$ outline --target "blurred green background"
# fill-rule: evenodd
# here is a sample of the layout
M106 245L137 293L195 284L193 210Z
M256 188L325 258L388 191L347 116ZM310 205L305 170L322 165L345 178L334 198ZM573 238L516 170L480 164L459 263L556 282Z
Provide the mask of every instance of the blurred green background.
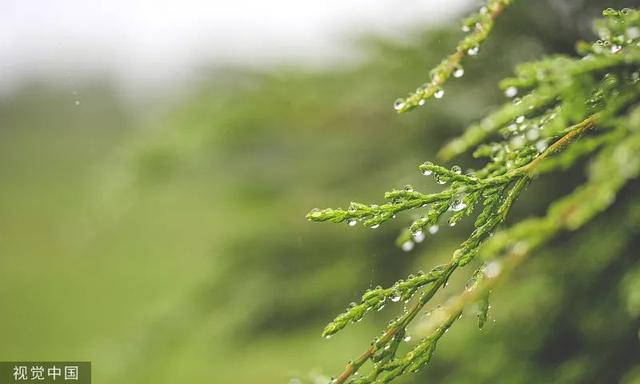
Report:
M323 383L360 352L399 309L391 306L327 341L319 337L323 326L368 287L388 284L420 269L426 270L443 261L470 230L468 224L443 229L409 254L394 247L395 234L412 219L406 215L379 229L308 223L303 216L313 207L345 206L351 201L380 202L385 190L409 183L424 191L437 191L437 185L417 172L417 165L431 158L440 146L504 100L496 85L517 63L549 53L572 53L575 40L592 38L588 26L604 7L630 5L633 1L518 1L501 20L480 55L465 64L466 75L447 84L445 97L400 117L390 107L394 99L423 82L428 72L462 35L455 22L441 29L416 30L399 41L364 35L353 44L366 53L360 62L331 69L284 67L262 71L233 68L210 70L183 96L131 106L106 77L95 76L78 82L79 106L66 89L36 78L0 100L0 360L92 360L95 383ZM462 383L640 383L640 206L637 183L626 188L612 209L585 228L557 239L538 254L494 294L489 324L480 332L473 316L466 316L443 339L429 368L401 382ZM583 181L583 163L576 169L537 180L517 204L512 220L542 213L548 203ZM440 300L458 292L465 279L461 277L440 294ZM469 157L456 162L466 168L478 165Z

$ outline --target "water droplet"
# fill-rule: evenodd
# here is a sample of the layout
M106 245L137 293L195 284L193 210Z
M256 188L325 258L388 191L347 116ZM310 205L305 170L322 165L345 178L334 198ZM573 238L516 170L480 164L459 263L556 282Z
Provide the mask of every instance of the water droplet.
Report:
M513 148L520 148L524 146L526 142L526 140L524 136L522 135L517 135L511 139L510 144Z
M414 192L414 190L413 186L409 185L405 185L403 189L404 189L404 191L409 193Z
M502 270L502 266L500 262L496 261L491 261L493 262L488 263L486 267L484 272L486 277L489 278L494 278L498 276L501 272Z
M515 121L515 122L519 124L523 122L525 118L522 114L521 116L518 116Z
M435 91L434 96L435 98L439 99L443 97L445 92L444 91L442 88L440 88Z
M323 337L326 339L330 339L332 335L328 334Z
M380 224L373 224L375 225L371 225L370 228L373 229L379 228Z
M467 54L470 56L476 56L479 52L479 45L478 47L477 45L472 47L467 50Z
M640 37L640 28L636 27L630 27L626 29L625 33L629 40L634 40Z
M357 224L357 220L352 218L348 219L347 218L347 222L348 226L352 227L356 225Z
M403 109L406 103L405 99L399 98L394 102L394 109L398 111L399 110Z
M420 106L422 106L426 103L425 99L421 99L418 101L418 105Z
M518 89L514 86L509 86L504 92L505 96L511 98L517 95L518 91Z
M464 32L469 32L471 30L469 26L465 24L466 25L463 25L461 26L461 30Z
M403 338L403 341L408 342L412 339L411 336L407 335Z
M430 169L424 169L423 171L422 169L422 174L426 176L428 176L432 174L434 172ZM424 167L429 167L433 166L433 163L428 161L424 163L423 164Z
M454 165L453 167L452 165L451 172L452 172L456 174L461 174L462 170L460 166Z
M415 242L420 243L425 239L425 235L423 231L422 230L418 230L412 235L415 241Z
M403 251L407 252L411 251L414 247L414 242L410 240L408 240L403 243L402 243L401 247Z
M309 216L312 218L320 218L322 216L322 212L317 208L313 208L311 211Z
M465 72L463 68L461 67L457 67L453 72L453 76L456 78L461 78L464 74Z
M434 234L436 234L439 230L439 226L434 224L435 225L431 225L428 229L429 233L433 235Z
M461 211L467 207L467 205L462 201L464 200L460 199L453 202L452 202L449 208L450 210L454 212L458 212Z
M75 105L78 106L80 105L80 100L75 100Z
M446 184L446 180L442 178L438 177L436 177L436 182L441 185Z
M544 152L547 149L548 145L546 141L547 140L542 139L538 141L537 141L535 145L537 151L540 153Z
M614 45L611 46L611 53L615 53L619 52L622 48L622 46L614 44Z
M394 292L392 296L390 298L391 301L395 303L400 301L401 296L398 292Z
M539 130L537 129L529 129L531 130L527 131L526 136L527 140L532 141L534 141L538 139L540 135Z

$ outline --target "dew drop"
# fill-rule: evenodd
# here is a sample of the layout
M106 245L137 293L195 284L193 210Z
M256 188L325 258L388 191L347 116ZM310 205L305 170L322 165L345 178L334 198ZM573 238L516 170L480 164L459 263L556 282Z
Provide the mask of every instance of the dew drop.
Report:
M630 40L634 40L640 37L640 28L636 27L628 27L625 32L627 36Z
M452 165L451 172L457 174L461 174L462 170L460 166L455 165L453 167Z
M442 88L439 88L439 89L435 91L434 96L435 98L440 99L443 97L445 92L444 91Z
M399 302L401 297L400 294L396 293L394 293L393 296L390 297L390 300L395 303Z
M423 171L422 169L422 174L426 176L428 176L432 174L434 172L430 169L424 169ZM428 161L424 163L423 164L424 167L429 167L433 166L433 163Z
M409 185L407 185L403 187L404 191L409 193L414 192L414 190L413 186Z
M517 95L518 91L518 89L514 86L509 86L504 92L505 96L511 98Z
M317 208L313 208L315 209L312 209L309 216L311 217L309 218L320 218L322 216L322 212Z
M548 145L546 141L547 140L542 139L538 141L537 141L535 145L537 151L540 153L544 152L547 149Z
M479 45L478 47L477 45L472 47L467 50L467 54L471 56L476 56L479 52Z
M418 230L412 235L415 241L415 242L420 243L425 239L425 236L423 231L422 230Z
M398 98L394 103L394 109L397 111L403 109L406 104L406 102L404 99L400 98Z
M623 47L619 45L615 45L615 44L611 46L611 53L615 53L619 52L622 48Z
M484 272L486 277L489 278L494 278L498 276L501 273L502 269L501 263L497 261L493 261L488 264L487 265Z
M458 212L461 211L467 207L467 205L461 200L456 200L450 205L449 209L454 212Z
M466 25L462 25L461 30L464 32L470 32L470 28L469 26L465 24Z
M456 78L461 78L464 74L465 72L463 68L462 67L458 67L454 70L453 75Z
M346 220L348 226L352 227L356 225L357 224L357 220L352 218L348 219L347 218L347 222Z
M521 116L518 116L515 121L519 124L523 122L525 118L522 114Z
M540 135L539 130L535 129L529 129L531 130L527 131L526 136L527 140L532 141L534 141L538 139Z
M375 225L371 225L370 228L373 229L379 228L380 225L378 224L373 224Z
M414 247L414 242L410 240L408 240L403 243L402 243L401 247L403 251L407 252L411 251Z
M418 101L418 105L420 106L422 106L426 103L425 99L421 99Z
M412 339L411 336L407 335L402 339L406 342L408 342Z
M515 148L519 148L523 147L526 141L525 137L522 135L518 135L514 137L513 137L510 142L510 145Z
M436 234L439 230L439 226L434 224L435 225L431 225L428 229L429 233L433 235L434 234Z

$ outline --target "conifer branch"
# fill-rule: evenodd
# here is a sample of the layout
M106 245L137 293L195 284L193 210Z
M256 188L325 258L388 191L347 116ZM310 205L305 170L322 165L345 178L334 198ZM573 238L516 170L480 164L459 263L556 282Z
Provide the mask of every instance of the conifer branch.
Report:
M542 245L562 230L573 230L585 224L596 214L609 206L622 186L640 173L640 89L640 11L627 9L617 11L607 9L597 26L601 39L592 45L580 43L577 48L582 57L557 56L517 66L516 76L500 83L507 96L512 97L521 92L526 94L504 105L443 148L440 157L449 158L474 148L474 157L489 159L480 170L463 172L459 165L448 168L428 162L417 167L426 176L433 176L438 184L446 186L441 192L426 194L408 186L385 193L386 202L381 204L351 203L347 209L314 209L306 216L309 221L346 222L350 227L360 223L374 229L404 211L424 209L423 215L411 223L399 236L396 242L407 253L425 239L426 233L435 233L444 217L451 227L478 210L473 224L474 229L453 254L448 263L398 281L389 288L376 287L365 292L360 303L353 303L324 328L323 337L330 337L351 323L360 321L369 311L381 309L390 302L408 302L418 293L412 306L391 322L362 355L348 364L332 383L387 383L408 372L416 371L429 362L438 342L470 302L480 302L479 327L486 321L490 291L501 278L503 272L512 270L528 256L530 251ZM533 179L550 171L570 168L579 158L598 153L591 162L588 181L568 196L552 204L545 217L526 220L505 230L500 230L516 200ZM489 0L485 10L471 16L467 23L476 25L476 30L460 43L456 52L444 60L434 71L433 81L402 102L401 112L422 104L452 73L471 44L483 41L497 16L511 1ZM421 325L421 334L426 335L412 349L401 357L396 356L408 326L458 268L475 260L484 262L473 274L465 291L432 315L429 323ZM353 377L368 360L373 364L372 372L357 378Z
M394 109L400 113L408 111L416 107L424 104L426 100L432 97L441 98L444 94L443 85L451 76L458 77L463 76L464 72L461 62L466 55L473 56L478 54L480 45L488 36L496 19L504 10L510 4L512 0L489 0L485 6L481 7L479 11L466 18L462 25L463 32L469 32L467 36L457 45L456 51L448 56L430 72L430 81L417 88L415 92L404 98L397 99L394 104Z

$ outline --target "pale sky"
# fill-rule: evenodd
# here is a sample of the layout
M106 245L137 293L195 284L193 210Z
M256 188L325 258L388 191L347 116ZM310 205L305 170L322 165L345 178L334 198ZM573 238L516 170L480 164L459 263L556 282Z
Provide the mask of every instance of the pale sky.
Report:
M7 89L28 78L41 75L82 77L85 73L106 72L122 83L144 84L170 80L180 81L189 77L197 66L203 63L212 65L235 64L261 66L277 63L298 62L320 65L349 56L349 37L368 32L389 36L400 36L418 26L451 21L450 17L467 5L470 0L336 0L314 1L286 0L110 0L106 1L76 0L0 0L0 88Z

